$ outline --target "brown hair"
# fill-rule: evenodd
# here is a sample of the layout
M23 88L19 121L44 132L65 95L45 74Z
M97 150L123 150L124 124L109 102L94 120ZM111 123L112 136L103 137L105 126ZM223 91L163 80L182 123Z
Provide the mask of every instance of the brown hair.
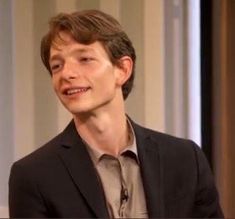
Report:
M42 38L41 45L41 57L44 64L50 73L51 75L51 71L49 63L50 55L50 49L53 44L55 44L55 38L60 37L59 32L64 31L71 35L77 42L88 45L97 41L101 42L111 61L115 65L121 67L119 61L123 56L128 56L132 59L133 63L133 68L132 73L130 77L125 83L122 87L122 91L124 99L126 99L130 92L132 88L135 74L135 65L136 55L132 43L122 28L118 21L111 16L107 14L97 10L85 10L85 11L70 13L72 14L61 13L54 17L52 17L49 23L49 30L47 34Z

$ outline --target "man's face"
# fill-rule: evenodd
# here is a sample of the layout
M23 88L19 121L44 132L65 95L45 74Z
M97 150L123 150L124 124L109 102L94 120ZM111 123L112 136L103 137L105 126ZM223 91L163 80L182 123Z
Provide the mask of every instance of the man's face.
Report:
M96 110L103 109L107 109L118 95L122 95L121 90L121 86L119 78L121 69L112 64L105 50L100 42L96 42L92 44L88 45L81 44L77 42L69 35L61 31L60 35L65 42L61 41L60 39L56 39L57 44L56 47L51 46L50 53L50 64L52 75L52 80L54 89L57 95L63 104L72 114L76 115L80 113L91 113Z

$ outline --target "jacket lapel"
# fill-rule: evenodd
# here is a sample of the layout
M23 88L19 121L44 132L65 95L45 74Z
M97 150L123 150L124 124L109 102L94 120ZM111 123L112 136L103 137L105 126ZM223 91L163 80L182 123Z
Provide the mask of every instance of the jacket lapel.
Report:
M108 216L107 208L106 207L104 193L98 177L92 162L86 148L76 130L74 122L72 121L62 134L61 139L62 146L60 152L59 150L59 155L67 169L71 177L79 190L97 217L102 218L107 218Z
M144 187L149 218L164 218L164 196L163 191L164 193L163 182L162 184L163 178L161 164L161 157L160 148L157 143L151 138L151 134L147 131L141 127L133 123L132 124L135 131L139 159L140 163L141 173Z

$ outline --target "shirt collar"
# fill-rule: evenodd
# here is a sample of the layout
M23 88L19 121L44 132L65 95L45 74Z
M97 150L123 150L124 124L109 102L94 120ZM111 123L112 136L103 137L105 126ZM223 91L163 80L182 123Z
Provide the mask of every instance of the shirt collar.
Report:
M139 165L138 153L137 151L136 138L133 127L132 127L131 123L127 117L127 121L129 128L131 139L131 144L126 147L122 152L121 150L120 156L124 155L127 156L130 151L132 155L131 157L134 157ZM100 160L104 154L105 155L107 154L103 151L98 149L93 148L90 146L85 142L85 144L87 148L88 152L91 157L92 160L95 165L97 165Z

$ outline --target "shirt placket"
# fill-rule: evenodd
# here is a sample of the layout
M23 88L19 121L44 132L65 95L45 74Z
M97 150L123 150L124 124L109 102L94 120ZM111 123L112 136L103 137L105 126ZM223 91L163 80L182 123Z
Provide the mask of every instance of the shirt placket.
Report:
M126 181L124 177L123 169L123 165L124 165L122 160L120 158L118 159L120 178L121 183L120 200L120 205L119 214L120 218L126 218L126 208L128 200L128 193Z

